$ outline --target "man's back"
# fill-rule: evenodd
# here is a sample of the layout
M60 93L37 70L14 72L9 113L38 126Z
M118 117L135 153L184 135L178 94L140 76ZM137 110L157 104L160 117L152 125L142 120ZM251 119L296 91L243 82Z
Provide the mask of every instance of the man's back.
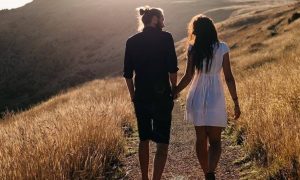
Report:
M177 59L174 46L174 42L172 37L170 33L162 31L156 28L150 27L145 27L143 32L137 34L128 39L126 44L126 48L124 68L124 78L133 78L133 71L136 74L135 79L135 89L136 87L135 96L136 100L144 101L153 100L158 98L170 96L171 90L169 80L169 73L174 73L178 71L177 64Z

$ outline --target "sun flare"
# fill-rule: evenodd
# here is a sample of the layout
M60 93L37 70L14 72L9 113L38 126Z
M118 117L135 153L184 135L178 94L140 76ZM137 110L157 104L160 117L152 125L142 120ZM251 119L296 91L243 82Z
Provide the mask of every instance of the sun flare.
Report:
M12 9L17 8L23 6L28 3L33 1L31 0L0 0L0 10L5 9Z

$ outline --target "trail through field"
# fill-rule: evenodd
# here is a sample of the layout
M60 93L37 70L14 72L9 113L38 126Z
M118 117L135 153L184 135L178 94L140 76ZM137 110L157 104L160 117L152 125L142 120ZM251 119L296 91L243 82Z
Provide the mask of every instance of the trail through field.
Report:
M172 123L171 140L169 148L169 153L166 166L163 175L163 179L204 179L204 175L202 171L199 163L196 156L195 151L195 131L193 125L188 122L184 121L184 108L177 101L174 106ZM228 135L223 130L222 137L222 152L220 161L216 171L216 175L217 179L231 179L229 180L239 179L239 166L234 164L234 161L241 158L242 153L241 148L233 143L230 139ZM136 138L129 143L130 148L136 151L125 159L125 169L127 174L125 179L140 179L140 173L138 157L136 150L138 146L138 142ZM152 162L155 152L155 144L151 142L150 159L150 167L149 172L152 172Z

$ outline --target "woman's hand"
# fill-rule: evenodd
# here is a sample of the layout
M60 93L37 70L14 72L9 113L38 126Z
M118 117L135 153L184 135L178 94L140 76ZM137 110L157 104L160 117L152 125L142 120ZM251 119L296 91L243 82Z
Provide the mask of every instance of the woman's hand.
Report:
M234 119L236 120L240 117L241 113L240 108L238 104L236 104L234 108L235 114Z

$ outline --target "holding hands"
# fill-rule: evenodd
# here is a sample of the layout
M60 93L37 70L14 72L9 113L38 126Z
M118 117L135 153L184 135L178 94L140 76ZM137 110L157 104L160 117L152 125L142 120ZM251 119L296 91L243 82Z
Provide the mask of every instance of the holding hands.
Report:
M176 100L179 96L179 94L177 86L173 86L175 87L172 87L172 92L173 100Z

